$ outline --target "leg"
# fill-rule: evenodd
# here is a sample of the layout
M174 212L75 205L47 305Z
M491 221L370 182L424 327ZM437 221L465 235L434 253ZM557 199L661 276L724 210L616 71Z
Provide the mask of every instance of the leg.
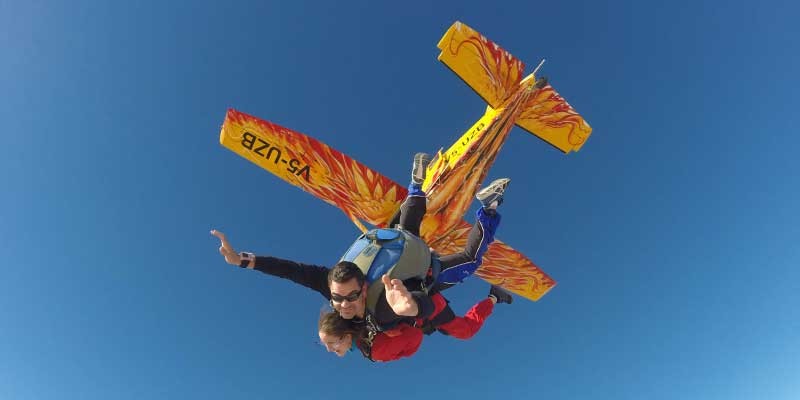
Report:
M400 212L393 220L391 228L398 224L404 229L419 237L420 235L420 226L423 218L427 210L427 198L424 192L413 184L409 186L409 192L407 197L400 207Z
M388 226L391 228L397 225L417 236L420 236L420 228L421 222L427 210L426 205L427 200L426 195L422 190L422 184L424 180L427 167L430 162L430 155L423 153L417 153L414 158L412 165L412 176L410 185L408 187L408 194L400 208L399 213L396 214Z
M488 249L489 244L493 242L495 233L501 221L501 215L492 209L480 208L477 213L476 220L469 234L465 248L462 252L440 257L441 267L441 271L437 280L436 290L440 291L448 288L460 282L474 273L482 262L483 256Z
M441 266L441 271L437 279L435 290L443 290L453 286L474 273L481 264L483 255L487 250L489 245L493 242L495 233L501 221L501 216L497 213L496 209L503 201L504 192L511 179L501 178L492 182L477 193L476 198L481 202L482 206L477 212L476 221L468 235L466 246L462 252L446 256L440 258Z
M493 310L494 304L491 299L487 298L473 306L463 317L456 317L449 322L438 326L437 328L441 333L463 340L469 339L475 335L481 328L483 324Z

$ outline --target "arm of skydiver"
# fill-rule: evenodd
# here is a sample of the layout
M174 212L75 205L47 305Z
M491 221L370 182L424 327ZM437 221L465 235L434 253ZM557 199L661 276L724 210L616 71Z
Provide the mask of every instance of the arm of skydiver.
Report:
M241 268L254 269L267 274L290 280L296 283L309 288L319 293L327 299L330 299L330 292L327 282L328 268L320 266L304 264L288 260L267 256L256 256L251 258L247 264ZM212 229L211 234L220 239L221 245L219 249L220 253L224 256L226 262L232 265L241 266L242 260L241 254L236 252L230 244L223 233Z
M404 357L408 357L414 354L419 349L424 335L420 329L405 324L401 324L396 328L386 332L381 332L375 336L371 349L371 358L375 361L392 361Z
M309 288L319 293L328 300L330 299L330 290L328 286L327 279L329 269L325 267L300 263L269 256L256 256L254 261L251 263L252 267L247 267L267 274L290 280L296 283Z

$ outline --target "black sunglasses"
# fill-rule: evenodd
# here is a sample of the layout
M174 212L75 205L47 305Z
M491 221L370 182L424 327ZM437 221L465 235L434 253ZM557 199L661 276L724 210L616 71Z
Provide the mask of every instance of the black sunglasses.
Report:
M345 301L352 302L356 301L360 296L362 292L362 290L357 290L359 291L352 292L351 294L344 296L338 294L332 293L331 294L331 301L337 303L341 303Z

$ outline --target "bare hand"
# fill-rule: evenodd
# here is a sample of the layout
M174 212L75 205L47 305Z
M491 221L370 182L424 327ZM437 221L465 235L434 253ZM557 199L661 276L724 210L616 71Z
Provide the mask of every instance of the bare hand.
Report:
M411 294L400 279L390 279L387 275L383 275L381 279L385 287L385 295L388 303L396 315L415 317L418 315L418 305Z
M237 252L235 252L233 248L227 240L225 235L221 232L216 230L211 230L211 234L219 239L221 243L219 250L220 254L222 254L228 264L239 266L241 262L241 258Z

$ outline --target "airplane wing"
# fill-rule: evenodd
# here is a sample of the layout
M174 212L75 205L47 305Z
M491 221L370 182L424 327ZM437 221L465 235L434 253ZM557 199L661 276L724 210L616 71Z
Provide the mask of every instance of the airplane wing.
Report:
M522 78L524 63L476 31L461 22L455 22L444 35L437 46L441 51L438 59L446 65L474 90L493 108L497 108L514 92Z
M407 189L329 146L308 136L235 110L229 109L220 133L220 144L291 184L339 208L363 231L367 230L362 221L378 226L387 223L407 194Z
M524 255L499 240L494 241L483 258L483 263L476 273L481 278L492 284L498 285L508 290L531 300L536 301L556 285L555 281Z
M591 134L592 128L569 104L565 99L561 96L548 84L531 95L528 99L516 121L517 126L539 137L565 153L572 151L578 151Z

